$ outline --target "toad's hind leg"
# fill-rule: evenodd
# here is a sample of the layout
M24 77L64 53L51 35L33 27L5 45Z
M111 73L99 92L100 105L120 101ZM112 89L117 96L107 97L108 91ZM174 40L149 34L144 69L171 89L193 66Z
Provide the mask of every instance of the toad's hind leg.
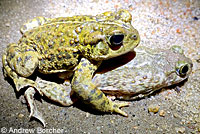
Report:
M66 85L61 86L61 84L58 84L54 82L47 81L37 78L36 81L37 84L35 88L38 90L40 90L43 94L45 96L49 99L59 103L64 106L69 106L73 104L75 100L72 100L70 95L71 93L71 87L67 87ZM42 122L43 126L45 127L46 124L44 118L43 119L42 115L37 109L34 99L34 95L36 92L36 90L34 88L30 87L25 91L25 97L30 108L30 117L33 117L37 119Z
M25 94L24 92L27 101L30 107L30 112L31 110L30 117L34 116L32 117L34 117L40 120L43 124L44 126L45 124L45 122L40 113L37 109L37 108L34 102L34 95L36 92L37 91L33 88L35 88L37 87L35 82L32 80L19 76L15 71L15 70L10 67L7 60L8 59L6 54L3 54L2 58L3 64L4 73L5 77L9 77L13 80L16 87L16 90L19 91L23 88L28 87L28 88L25 92ZM42 97L43 94L39 88L37 88L38 93L39 92ZM12 65L11 62L10 64Z
M36 88L41 90L41 91L45 97L46 96L49 99L60 104L64 106L69 106L73 104L76 100L74 99L72 100L71 96L73 93L71 89L71 85L67 85L65 83L67 82L63 83L66 85L60 84L57 84L57 83L44 80L37 78L36 83L37 83L37 87Z
M2 58L3 64L4 73L5 77L9 77L13 80L16 87L16 90L19 91L23 88L28 87L24 94L28 104L29 104L30 110L30 117L34 117L40 121L41 121L44 126L45 126L45 121L42 116L42 115L37 109L36 104L35 106L34 96L36 92L37 90L41 96L45 95L48 98L59 103L64 106L69 106L73 104L73 102L70 97L71 90L68 91L66 88L64 88L58 84L57 84L53 82L49 82L42 80L36 81L36 82L30 79L23 77L19 76L15 71L16 71L14 67L11 68L9 65L8 58L6 54L3 54ZM13 62L10 62L10 65L13 65L14 60ZM13 58L16 56L13 54L15 56L11 57Z

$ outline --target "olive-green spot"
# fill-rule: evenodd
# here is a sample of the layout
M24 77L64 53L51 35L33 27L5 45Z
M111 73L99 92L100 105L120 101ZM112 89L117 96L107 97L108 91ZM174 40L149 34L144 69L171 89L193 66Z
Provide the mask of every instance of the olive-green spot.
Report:
M92 96L88 96L88 99L85 101L90 102L94 99L93 98Z
M101 103L101 107L105 107L106 101L105 100Z
M80 69L78 69L78 72L82 72L83 71L80 67Z
M115 104L112 106L116 108L119 107Z
M97 91L94 89L90 91L90 95L92 95Z
M26 62L31 59L32 56L25 56L25 58L24 62Z
M101 91L100 95L97 96L97 98L98 100L102 98L103 97L103 93Z
M22 61L22 60L21 56L20 58L19 56L17 59L17 64L20 64L18 63Z
M82 66L86 67L87 65L87 63L82 63Z

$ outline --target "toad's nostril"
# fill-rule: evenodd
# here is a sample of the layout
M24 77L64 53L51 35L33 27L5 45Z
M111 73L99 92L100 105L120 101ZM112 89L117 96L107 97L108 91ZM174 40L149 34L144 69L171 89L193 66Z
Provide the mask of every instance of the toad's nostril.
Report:
M131 38L135 40L137 40L138 36L137 38L137 35L132 35L132 37Z

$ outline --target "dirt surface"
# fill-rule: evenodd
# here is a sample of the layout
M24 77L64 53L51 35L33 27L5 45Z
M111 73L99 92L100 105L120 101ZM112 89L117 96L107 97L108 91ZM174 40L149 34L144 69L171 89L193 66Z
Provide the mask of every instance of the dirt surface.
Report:
M90 14L94 15L109 10L114 11L123 8L129 10L133 16L133 26L139 31L141 38L141 45L145 45L149 47L157 49L162 48L168 48L173 45L180 45L184 50L186 55L192 59L194 65L192 73L187 81L180 85L180 92L175 91L175 88L164 89L158 93L154 94L147 98L131 102L131 106L122 109L129 114L128 118L113 114L98 114L90 110L79 105L68 107L63 107L55 104L42 98L41 101L36 101L39 111L42 112L47 124L46 128L42 127L41 123L33 119L29 120L29 112L23 96L16 92L10 83L4 79L2 71L0 73L0 123L1 133L5 133L6 129L8 133L66 133L70 134L75 133L84 133L88 134L103 133L134 133L145 134L150 133L159 134L168 133L166 134L185 133L200 133L200 46L200 0L168 0L164 1L158 0L149 1L137 0L134 2L130 0L121 0L116 1L112 0L76 0L67 1L61 0L56 1L48 0L0 0L0 44L1 57L6 47L10 43L17 43L21 36L19 29L24 22L37 16L51 17L66 16L71 16L77 14ZM148 112L148 108L152 109L158 111L158 113ZM2 69L2 63L0 60L0 66Z

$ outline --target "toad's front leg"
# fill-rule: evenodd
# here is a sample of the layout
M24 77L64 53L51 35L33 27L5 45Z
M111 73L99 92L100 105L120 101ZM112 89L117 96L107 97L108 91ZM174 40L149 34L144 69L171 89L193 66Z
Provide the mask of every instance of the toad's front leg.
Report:
M98 65L95 65L93 64L88 60L84 58L82 58L80 62L75 71L71 84L72 84L72 88L80 99L81 99L87 104L92 105L93 108L100 111L105 112L113 112L118 113L124 116L127 116L127 114L123 111L118 108L122 107L127 106L130 104L126 102L121 103L117 103L113 102L105 96L105 94L95 86L96 85L92 83L92 78L94 73L97 69Z

